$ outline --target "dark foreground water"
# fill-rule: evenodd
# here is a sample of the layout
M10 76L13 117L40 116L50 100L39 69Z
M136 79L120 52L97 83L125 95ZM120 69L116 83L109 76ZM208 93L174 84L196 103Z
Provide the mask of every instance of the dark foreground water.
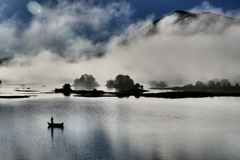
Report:
M209 159L221 160L236 159L240 159L240 98L212 98L190 99L171 100L167 99L127 98L122 99L114 98L92 98L64 97L60 95L56 96L45 96L26 99L16 99L8 100L0 99L0 159L56 159L60 160L77 159L120 159L124 160L139 159L147 160L156 159L192 160ZM64 122L64 129L48 129L47 121L50 121L50 117L54 117L54 122Z

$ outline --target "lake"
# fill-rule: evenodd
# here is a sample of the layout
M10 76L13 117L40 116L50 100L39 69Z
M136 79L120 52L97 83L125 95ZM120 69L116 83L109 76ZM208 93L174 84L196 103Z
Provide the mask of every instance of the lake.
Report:
M133 97L126 98L106 97L102 98L66 97L60 94L44 94L26 99L0 99L0 153L1 159L57 159L61 160L76 159L103 159L110 160L114 159L118 160L135 159L150 160L154 159L159 160L177 159L178 160L193 160L214 159L219 160L236 159L240 159L240 98L232 97L188 99L173 99L141 98L137 99ZM52 116L55 122L64 122L64 129L59 128L49 129L47 123Z

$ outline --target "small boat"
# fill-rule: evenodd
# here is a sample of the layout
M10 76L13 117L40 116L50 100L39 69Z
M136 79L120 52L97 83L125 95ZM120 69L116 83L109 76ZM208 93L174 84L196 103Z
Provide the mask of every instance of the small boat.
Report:
M58 128L63 128L64 123L51 123L47 122L49 126L49 127Z

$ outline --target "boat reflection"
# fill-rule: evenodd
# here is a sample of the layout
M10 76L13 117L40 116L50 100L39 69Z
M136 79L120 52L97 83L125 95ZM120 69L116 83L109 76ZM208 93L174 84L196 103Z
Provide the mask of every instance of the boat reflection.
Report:
M54 127L48 126L48 130L51 130L51 137L53 141L54 133L54 129L58 130L62 130L62 133L64 129L63 125L62 127Z

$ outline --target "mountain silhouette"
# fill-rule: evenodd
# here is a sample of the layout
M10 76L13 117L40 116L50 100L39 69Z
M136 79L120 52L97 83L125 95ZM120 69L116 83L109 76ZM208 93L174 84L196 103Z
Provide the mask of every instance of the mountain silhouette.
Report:
M215 13L208 12L196 13L186 12L188 11L177 10L152 22L151 24L139 31L136 35L129 39L125 40L118 44L118 46L125 46L130 44L138 37L144 34L147 37L152 36L158 33L159 31L158 26L164 19L174 15L176 19L173 21L172 25L186 26L190 25L191 22L198 22L202 24L201 28L199 28L199 31L206 31L211 25L216 24L220 22L224 24L223 26L225 27L219 29L220 31L234 24L240 24L240 19L217 14ZM108 51L103 51L93 56L96 58L100 58L104 56L107 52Z

